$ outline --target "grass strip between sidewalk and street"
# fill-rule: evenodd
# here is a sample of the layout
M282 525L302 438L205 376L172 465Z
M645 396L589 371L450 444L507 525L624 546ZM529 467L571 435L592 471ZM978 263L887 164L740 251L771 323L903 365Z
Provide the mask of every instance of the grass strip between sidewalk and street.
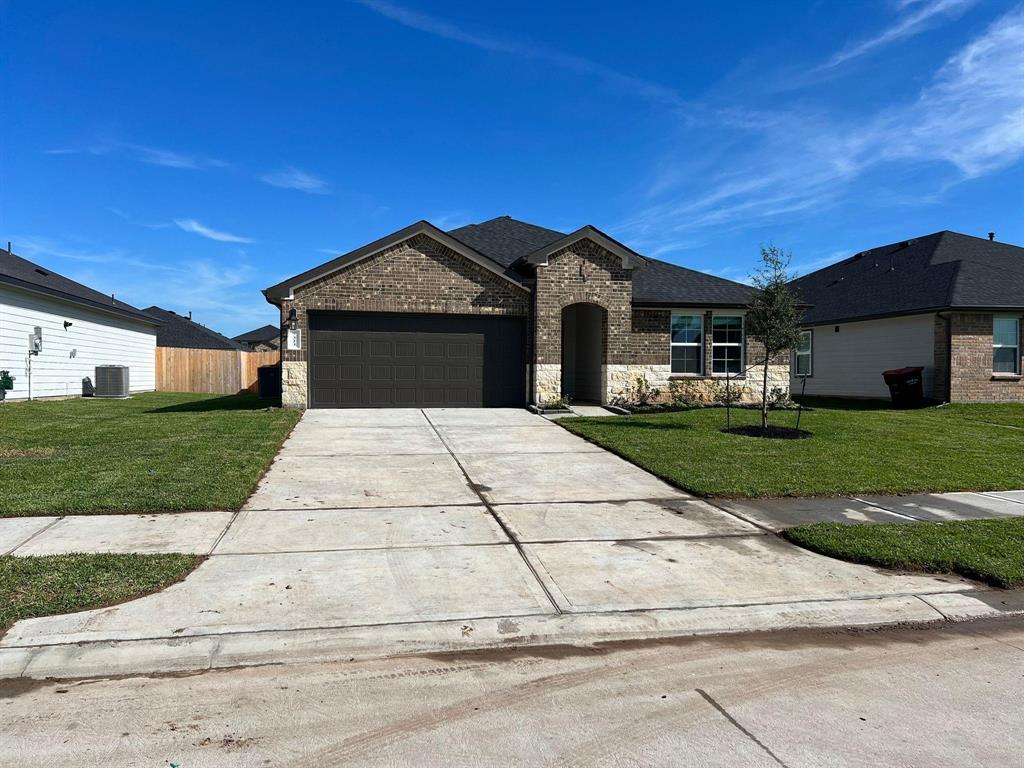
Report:
M73 612L116 604L158 591L184 578L204 560L203 556L182 554L66 554L62 555L24 557L0 556L0 636L18 620Z
M953 573L998 587L1007 588L1024 586L1024 518L883 524L856 524L818 523L786 529L781 535L793 543L815 552L842 560L894 569L938 573Z

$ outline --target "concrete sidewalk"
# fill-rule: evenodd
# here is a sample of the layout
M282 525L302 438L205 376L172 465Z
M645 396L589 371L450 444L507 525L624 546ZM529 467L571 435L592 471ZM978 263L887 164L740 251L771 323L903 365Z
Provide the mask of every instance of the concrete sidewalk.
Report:
M356 548L386 539L372 531L388 530L387 546L452 543L450 530L433 526L424 508L411 515L388 514L388 508L367 508L360 517L353 508L344 531L329 524L339 510L326 509L295 520L271 510L247 510L237 514L226 512L197 512L0 518L0 555L32 556L78 552L153 553L234 554L261 552ZM745 523L773 532L815 522L860 523L905 523L923 521L988 519L1024 516L1024 490L887 496L786 498L770 499L706 499L706 504L735 516L732 525L746 531ZM549 504L504 504L502 517L518 539L536 541L644 539L713 534L713 529L702 528L678 515L668 518L640 502L628 501L602 506L564 505L553 515ZM502 453L490 436L471 432L460 439L481 454ZM564 432L546 436L542 444L528 448L536 453L553 453L566 448L558 438L576 439ZM481 533L462 544L499 543L495 536ZM501 529L491 517L486 527L499 538ZM472 515L461 522L478 527L483 519ZM599 448L585 444L578 452L602 452ZM533 531L517 527L524 522L544 528ZM403 445L403 450L417 449L415 443Z
M995 592L954 576L895 573L830 559L793 546L772 534L785 525L817 519L909 521L914 518L1024 514L1024 501L1012 493L841 500L730 501L696 499L545 420L520 409L307 411L242 512L18 519L0 520L0 547L17 555L81 551L191 551L210 555L191 576L159 593L108 608L18 622L0 642L0 676L66 676L163 671L510 645L584 644L608 640L784 628L919 622L1003 613L1022 608L1020 594Z

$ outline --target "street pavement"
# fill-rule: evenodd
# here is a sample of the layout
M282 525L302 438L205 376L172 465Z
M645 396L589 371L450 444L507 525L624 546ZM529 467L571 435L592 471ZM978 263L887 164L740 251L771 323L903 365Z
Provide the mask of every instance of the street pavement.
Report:
M233 768L237 767L430 766L705 766L709 768L974 768L1020 768L1024 751L1024 617L871 631L819 630L575 647L548 647L304 665L249 667L196 674L69 681L0 680L0 766Z

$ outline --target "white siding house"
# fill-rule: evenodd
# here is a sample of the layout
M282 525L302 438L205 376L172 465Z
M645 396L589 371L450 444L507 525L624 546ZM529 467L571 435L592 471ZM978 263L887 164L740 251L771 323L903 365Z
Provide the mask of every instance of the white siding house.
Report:
M889 398L889 391L882 376L882 371L910 366L923 366L923 385L925 397L931 398L934 392L935 360L934 313L815 326L804 330L810 332L810 375L806 377L806 391L803 376L798 375L795 361L791 368L791 391L796 394L861 398Z
M155 390L156 320L146 320L142 313L118 301L106 309L91 290L46 271L40 272L40 279L57 278L63 281L59 288L69 290L74 286L89 292L71 296L49 285L35 286L26 283L23 269L17 271L17 278L11 276L14 270L3 271L17 258L22 268L26 262L0 250L0 370L8 370L14 378L14 388L6 393L9 401L29 398L29 335L41 328L42 348L39 354L31 356L31 398L78 396L82 394L82 380L87 376L95 382L95 366L108 364L128 366L131 392Z

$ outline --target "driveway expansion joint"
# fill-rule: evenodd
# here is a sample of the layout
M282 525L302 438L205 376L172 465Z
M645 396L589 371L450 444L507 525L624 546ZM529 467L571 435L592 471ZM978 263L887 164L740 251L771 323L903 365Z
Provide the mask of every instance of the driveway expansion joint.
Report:
M477 495L481 502L500 527L505 535L515 547L520 557L527 567L556 613L562 613L561 609L551 593L546 583L541 579L534 566L526 554L521 544L496 511L480 489L480 485L471 478L460 458L456 455L447 441L425 411L420 411L426 420L458 466L464 477L469 488Z

